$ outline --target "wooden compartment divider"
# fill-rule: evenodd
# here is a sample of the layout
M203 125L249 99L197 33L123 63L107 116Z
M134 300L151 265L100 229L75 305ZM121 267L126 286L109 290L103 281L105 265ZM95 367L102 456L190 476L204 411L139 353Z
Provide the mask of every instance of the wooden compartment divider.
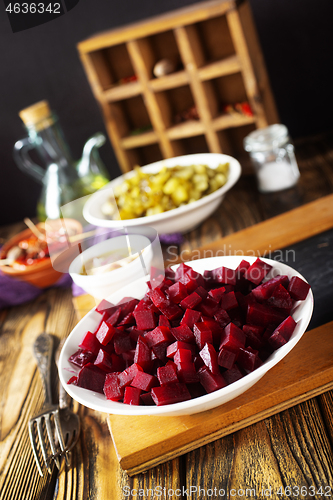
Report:
M78 44L80 57L93 93L101 108L109 137L120 166L124 173L148 157L153 161L193 152L223 152L231 154L241 160L245 155L239 136L248 132L249 125L253 130L279 121L250 10L247 0L210 0L134 24L96 35ZM175 117L185 109L173 109L172 93L187 86L199 118L178 123ZM175 56L178 64L173 73L156 78L153 74L154 66L163 56ZM223 105L245 101L250 104L254 116L249 116L240 112L227 113L223 112ZM151 131L144 119L140 123L140 113L130 100L141 96L150 121ZM205 139L195 142L196 151L189 151L185 139L199 136ZM234 129L239 129L236 142L232 136ZM141 124L133 129L132 120L135 113L135 122ZM151 150L149 154L143 154L147 148ZM232 75L240 75L236 78L230 79ZM220 134L227 129L229 134Z

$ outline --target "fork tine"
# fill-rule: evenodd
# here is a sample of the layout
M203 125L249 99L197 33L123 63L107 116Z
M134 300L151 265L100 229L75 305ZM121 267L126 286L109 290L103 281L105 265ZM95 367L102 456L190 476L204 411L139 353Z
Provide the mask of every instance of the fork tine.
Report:
M32 420L30 421L29 422L29 435L32 448L36 464L40 475L43 477L43 472L40 463L38 455L38 453L36 445L36 441L34 431L34 421Z
M47 469L51 475L52 471L47 458L47 452L44 438L43 434L42 419L41 417L36 419L38 436L45 465Z
M55 424L57 435L62 453L65 452L65 455L66 465L69 465L67 454L66 452L64 439L62 429L60 423L59 411L57 411L57 415L55 417Z
M50 420L50 414L49 414L45 416L45 423L47 431L49 441L52 453L55 456L56 454L56 448L52 430ZM60 464L59 459L58 457L54 457L54 460L58 469L60 469ZM58 410L56 410L53 414L56 427L57 427L57 420L56 422Z

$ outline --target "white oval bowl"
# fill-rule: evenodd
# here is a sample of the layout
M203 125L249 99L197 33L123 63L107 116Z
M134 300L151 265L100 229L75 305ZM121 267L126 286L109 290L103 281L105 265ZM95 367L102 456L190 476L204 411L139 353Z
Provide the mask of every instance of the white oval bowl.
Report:
M124 244L125 236L119 236L103 241L92 246L83 252L74 259L69 268L69 273L75 283L87 293L100 300L110 295L126 285L140 278L144 278L147 282L150 270L153 254L151 243L147 237L140 235L130 235L131 248L133 253L138 252L144 249L141 255L131 262L120 268L104 273L93 275L84 275L80 274L83 266L90 258L99 257L108 252L122 249L127 246Z
M135 226L148 226L152 227L160 234L166 234L178 232L185 233L197 226L214 212L222 201L225 195L238 180L241 174L241 167L238 161L234 158L228 155L209 153L202 153L171 158L153 163L142 167L143 172L157 173L162 167L187 166L195 164L205 164L212 168L216 168L220 164L229 162L229 174L226 184L214 192L194 202L163 213L159 214L132 219L115 221L106 217L102 212L101 208L105 202L109 199L112 189L123 182L127 178L131 177L136 174L134 170L113 180L104 187L90 196L83 209L83 216L91 224L102 227L115 228Z
M59 364L59 374L61 382L70 396L82 404L94 410L111 414L131 415L135 416L142 415L149 415L172 416L198 413L221 405L235 398L246 391L263 377L267 372L287 355L295 346L305 332L311 318L313 309L313 295L311 289L305 300L296 302L292 311L292 315L297 324L290 340L285 345L278 349L258 368L241 379L219 390L191 400L163 406L134 406L108 400L101 394L67 383L73 374L73 367L68 360L71 355L76 352L83 337L88 330L94 330L99 323L101 316L94 309L85 316L72 331L66 341L60 355ZM257 257L223 256L191 261L187 263L197 272L202 273L206 270L210 270L223 266L235 269L243 258L252 264ZM111 295L108 299L115 304L127 295L139 299L143 297L147 289L146 280L141 279L131 285L126 287ZM288 265L272 260L263 258L262 260L274 266L267 277L279 274L288 275L288 277L297 276L306 281L303 276Z

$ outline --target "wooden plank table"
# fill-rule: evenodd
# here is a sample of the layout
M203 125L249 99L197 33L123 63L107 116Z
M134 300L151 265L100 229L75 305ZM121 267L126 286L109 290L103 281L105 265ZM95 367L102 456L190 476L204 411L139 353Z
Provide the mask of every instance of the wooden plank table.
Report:
M51 288L32 302L0 311L0 500L89 499L170 499L240 498L245 497L278 499L296 496L307 499L333 496L333 393L329 391L270 416L263 414L261 420L238 430L233 429L226 435L154 467L143 473L130 476L121 468L110 435L106 415L90 410L75 403L74 408L80 415L82 422L82 434L73 454L73 467L67 471L63 462L60 472L54 469L52 475L41 478L36 469L27 433L27 423L31 415L41 407L43 402L42 386L32 354L32 344L40 332L45 331L53 334L57 340L65 338L77 322L70 289ZM308 203L320 198L318 204L313 205L308 219L299 218L296 242L333 227L332 208L332 197L322 198L333 192L333 152L326 137L300 142L296 150L301 173L301 182L296 190L267 198L258 195L250 177L243 178L214 215L201 226L187 235L182 244L171 251L171 255L181 256L200 247L219 248L218 239L223 237L228 243L228 236L237 233L233 238L239 238L246 234L246 241L257 232L261 222L269 219L266 228L272 228L272 217L304 204L303 214L309 213ZM5 241L11 233L18 231L17 227L1 228L0 235ZM287 214L285 224L279 227L280 236L291 233ZM55 399L57 394L57 384L54 376L52 389ZM312 217L316 209L322 214L318 221ZM329 336L333 325L325 325L325 334ZM170 257L170 248L166 247L165 254ZM251 226L253 231L239 232ZM283 239L287 246L294 243Z

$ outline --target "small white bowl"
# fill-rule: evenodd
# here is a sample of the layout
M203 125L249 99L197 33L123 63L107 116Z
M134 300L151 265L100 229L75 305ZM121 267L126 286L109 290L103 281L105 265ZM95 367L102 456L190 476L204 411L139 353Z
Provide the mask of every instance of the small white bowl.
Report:
M107 400L104 395L72 385L66 384L73 374L73 367L68 360L71 355L77 351L79 344L87 331L94 331L99 323L101 316L93 309L80 321L70 334L61 352L59 362L59 374L61 382L71 397L80 403L94 410L106 413L137 416L144 415L174 416L179 415L192 414L208 410L221 405L235 398L246 391L264 376L267 372L287 355L295 346L305 332L311 318L313 309L313 295L311 289L305 300L296 302L291 313L297 324L291 338L285 345L278 349L258 368L237 381L219 390L191 400L163 406L136 406ZM252 264L257 257L223 256L192 261L187 263L196 271L203 274L204 270L210 270L223 266L235 269L243 258ZM147 290L146 280L141 279L111 295L108 300L116 304L124 297L142 298ZM292 268L280 262L263 258L262 260L274 266L267 278L279 274L304 278Z
M229 163L229 174L226 184L214 192L194 202L166 212L154 215L142 217L134 219L115 221L106 217L103 213L101 209L104 204L109 198L113 196L113 188L122 183L125 179L133 176L136 172L132 171L113 180L104 187L93 194L84 205L83 212L84 218L90 223L97 226L112 228L138 226L149 226L153 228L160 234L166 234L178 232L185 233L197 226L214 212L222 201L225 195L238 180L241 173L241 167L238 161L234 158L228 155L207 153L176 157L156 162L142 167L143 172L148 172L155 173L161 170L165 166L169 168L176 166L187 166L197 164L203 164L215 169L220 164Z
M108 253L126 249L127 245L125 235L115 237L96 244L84 251L74 259L69 268L69 273L75 283L83 289L83 290L97 299L103 299L128 284L140 278L144 278L147 282L150 273L150 269L153 256L153 252L150 240L146 236L132 234L128 236L130 243L132 253L143 251L136 259L120 268L99 274L89 275L85 275L81 274L83 266L91 259L95 257L99 257Z

